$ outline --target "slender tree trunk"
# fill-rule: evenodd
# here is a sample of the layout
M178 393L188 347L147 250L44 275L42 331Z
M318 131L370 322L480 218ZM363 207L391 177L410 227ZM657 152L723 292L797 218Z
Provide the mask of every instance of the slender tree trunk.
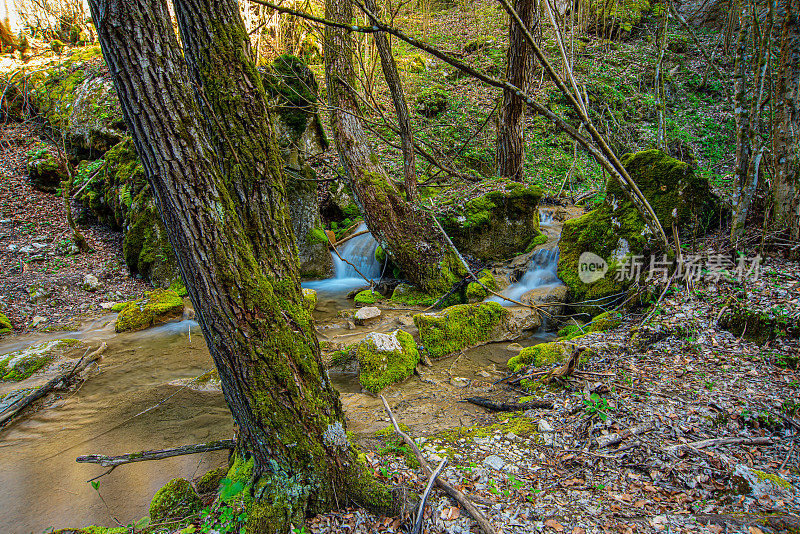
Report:
M749 31L748 18L748 0L743 0L740 6L739 29L735 55L733 102L736 133L735 172L735 189L733 202L734 214L731 226L731 239L735 244L744 231L746 212L743 208L743 202L748 183L748 170L750 166L752 127L750 119L747 77Z
M310 315L303 307L296 269L291 231L287 229L283 172L267 128L266 154L230 138L237 123L220 123L232 144L226 152L207 136L196 97L204 103L210 99L211 87L194 87L163 0L90 0L90 4L106 62L112 75L126 121L153 191L190 296L221 379L223 392L238 428L237 452L242 462L252 462L251 489L255 498L249 513L248 532L287 533L291 522L299 524L307 514L329 509L346 497L377 511L391 512L392 500L386 489L372 478L347 440L341 403L324 370ZM227 92L220 109L251 115L237 119L259 127L255 132L238 131L243 139L262 135L266 118L263 90L254 69L240 17L231 13L231 3L209 1L178 4L185 31L190 20L198 37L212 24L221 55L241 65L218 71L218 86L241 89L252 83L248 93ZM228 160L243 162L250 157L254 162L243 165L238 180L259 182L240 185L267 196L250 198L256 206L247 211L242 205L237 184L230 184L236 166ZM203 47L187 46L196 62ZM248 169L263 168L264 175L251 176Z
M773 122L773 158L775 162L775 175L773 180L772 193L774 205L772 228L776 230L786 229L791 239L800 239L800 179L798 154L800 138L800 7L797 0L785 0L779 4L783 11L778 13L782 20L779 62L774 94L775 110Z
M525 133L524 127L526 106L524 98L505 88L503 92L503 102L501 107L498 128L497 155L497 172L499 176L522 181L523 175ZM535 57L525 37L524 31L512 20L509 24L509 46L507 54L507 65L506 76L510 83L525 92L529 92L535 63ZM515 0L514 8L531 33L537 37L538 17L538 0Z
M436 227L431 215L407 202L389 179L369 145L360 118L358 99L355 93L355 77L352 57L354 46L350 34L343 29L327 26L325 30L325 55L327 88L331 114L331 127L341 162L348 177L351 188L360 205L369 229L404 272L409 280L430 294L440 294L449 290L453 283L466 274L460 261ZM353 18L353 8L350 0L326 0L326 19L350 25Z
M391 94L397 117L404 161L404 185L407 198L409 202L417 202L418 198L415 162L415 153L409 113L400 78L387 35L383 32L375 32L374 37L376 46L379 53L384 76ZM377 15L379 12L374 0L365 0L365 4L368 9Z

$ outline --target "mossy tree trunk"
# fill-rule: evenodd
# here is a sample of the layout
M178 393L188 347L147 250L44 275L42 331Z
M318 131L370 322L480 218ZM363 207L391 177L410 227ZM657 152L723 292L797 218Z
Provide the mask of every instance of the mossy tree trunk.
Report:
M497 171L499 176L506 177L519 181L523 180L524 149L525 135L524 125L525 119L525 99L508 89L504 89L498 127L497 154ZM509 25L509 45L507 55L507 63L506 76L510 83L527 93L530 89L532 75L535 62L535 56L527 41L523 30L511 21ZM538 0L515 0L514 8L533 36L538 36Z
M446 291L466 273L455 253L438 230L430 214L407 202L389 179L385 170L370 147L361 122L359 101L355 91L356 86L352 52L355 48L350 34L343 29L326 26L324 44L327 88L331 114L331 127L342 165L370 230L410 281L427 293L438 294ZM350 25L353 18L353 8L350 0L326 0L326 19Z
M393 500L385 488L373 479L347 440L341 403L324 370L309 311L305 309L296 270L291 231L287 230L284 180L268 129L240 132L244 137L266 135L267 154L262 154L252 140L233 143L232 131L225 130L233 149L225 152L206 132L206 125L198 120L210 96L194 85L171 24L165 0L90 0L104 57L112 74L126 120L153 191L206 340L220 376L224 394L239 432L237 443L239 458L252 463L251 490L255 498L249 514L248 533L287 532L291 523L300 524L307 513L316 513L344 503L345 496L377 512L391 512ZM227 93L228 110L251 114L247 121L257 126L267 120L262 87L246 74L253 67L238 13L230 4L210 2L177 5L183 21L194 20L198 37L207 23L220 30L217 45L225 55L238 47L238 56L225 56L242 64L217 73L220 87L254 86L246 94ZM239 185L273 196L249 199L259 205L248 212L239 201ZM230 183L234 170L229 159L242 163L241 185ZM245 169L263 167L264 175L252 176ZM191 8L207 15L186 15Z
M409 113L406 100L402 88L402 84L392 52L390 43L387 34L379 31L374 34L375 43L378 50L385 79L391 94L397 117L401 141L401 145L404 161L404 188L409 202L417 202L418 198L415 163L415 151ZM376 15L380 14L375 0L365 0L365 7Z
M779 61L774 92L775 111L773 121L773 158L775 162L775 174L772 186L772 194L774 202L774 214L771 227L776 230L787 230L790 238L796 240L800 239L800 165L798 154L800 139L800 6L797 0L789 0L783 4L783 10L779 15L782 19Z

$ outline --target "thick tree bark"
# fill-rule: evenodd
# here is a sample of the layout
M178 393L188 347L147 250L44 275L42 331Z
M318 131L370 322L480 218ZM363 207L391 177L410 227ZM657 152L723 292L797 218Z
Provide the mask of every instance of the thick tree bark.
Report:
M392 496L370 476L347 440L341 403L324 370L310 315L303 307L291 234L287 225L283 173L265 122L264 96L247 47L242 47L242 21L230 13L230 5L212 1L178 5L185 31L191 19L196 37L212 26L222 56L240 65L216 72L219 89L193 86L187 64L173 32L165 0L90 0L105 60L112 74L126 121L155 196L182 274L221 379L223 392L238 428L237 451L242 462L252 462L251 489L255 497L248 519L248 532L287 532L291 521L298 525L306 514L331 508L345 496L376 511L392 511ZM206 103L213 94L225 99L220 108L250 116L235 118L259 128L253 132L239 131L243 140L233 141L234 121L216 125L230 144L227 151L210 139L199 117L215 107ZM265 196L248 198L256 206L244 207L239 187ZM249 136L258 137L266 132L265 146L247 145ZM201 47L187 46L196 61ZM249 174L255 168L264 169L262 176ZM249 92L239 95L233 88L249 88ZM231 184L232 175L245 183Z
M497 156L497 172L499 176L519 181L523 180L524 149L525 135L524 125L526 104L523 97L508 89L504 89L498 127ZM507 54L507 65L506 76L511 84L527 93L530 89L535 57L525 37L524 31L513 21L509 22L509 46ZM538 36L538 0L515 0L514 8L531 33Z
M800 238L800 180L798 152L800 141L800 7L797 0L787 0L779 4L782 9L779 15L782 19L780 54L774 93L775 109L773 127L773 156L775 163L775 175L773 180L772 193L774 205L772 228L776 230L788 230L789 237L796 240Z
M415 151L409 113L400 78L387 35L379 31L374 34L375 43L380 56L382 68L386 82L391 94L397 117L404 163L404 186L408 202L416 202L418 198L415 164ZM365 0L365 7L376 14L380 14L374 0Z
M331 127L339 155L353 192L362 209L367 226L411 282L419 286L423 291L433 294L443 294L466 273L458 258L436 227L430 214L415 207L405 200L390 180L369 145L360 118L358 99L355 93L355 77L352 58L353 44L350 34L344 29L327 26L325 30L325 55L327 88L331 114ZM326 0L326 19L349 25L354 17L351 0Z

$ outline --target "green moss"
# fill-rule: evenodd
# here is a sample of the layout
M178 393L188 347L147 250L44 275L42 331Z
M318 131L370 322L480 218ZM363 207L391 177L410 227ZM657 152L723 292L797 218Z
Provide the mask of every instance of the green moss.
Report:
M467 427L461 426L454 429L446 430L435 434L434 437L441 438L450 441L454 441L463 438L483 438L492 436L505 434L511 432L520 437L527 438L532 438L536 443L542 441L538 431L538 423L534 420L519 412L511 412L498 415L499 422L488 426L477 426Z
M374 257L376 261L377 262L383 265L387 258L386 252L384 250L381 246L377 246L375 252Z
M562 328L557 332L557 336L559 341L567 341L576 338L585 334L585 330L582 330L580 326L573 324L566 326Z
M302 288L303 300L303 305L310 313L316 308L317 300L317 293L314 289Z
M493 337L496 330L509 315L509 311L496 302L482 302L482 303L458 305L447 308L436 314L427 313L414 315L413 319L420 333L420 338L424 346L432 357L442 357L464 349L490 341Z
M789 310L784 307L777 307L765 310L759 310L751 308L744 303L732 302L720 318L720 325L734 334L754 343L762 345L773 339L783 336L794 337L800 336L800 325L796 318L790 317Z
M548 237L544 234L540 234L532 239L530 243L524 252L529 252L538 246L542 245L548 241Z
M356 294L354 298L354 302L358 305L369 305L373 304L377 302L383 298L381 294L372 290L365 290Z
M180 478L173 479L156 492L151 502L149 512L151 523L160 523L172 519L182 518L198 511L202 506L202 502L195 491L187 480Z
M478 300L482 300L487 297L489 293L485 287L491 290L497 290L498 286L495 278L491 272L485 270L477 274L480 284L476 282L470 282L467 287L466 294L470 302L473 302Z
M390 425L385 428L375 432L374 436L378 438L391 438L397 435L395 431L394 426ZM408 434L411 430L408 426L403 423L398 423L400 430Z
M78 529L68 528L52 531L52 534L128 534L131 532L125 527L111 527L89 526Z
M356 351L356 357L359 363L359 381L364 388L373 393L377 393L389 385L406 379L412 374L420 358L415 341L411 335L401 330L397 330L390 334L373 333L367 336L359 345Z
M142 299L128 303L119 314L115 323L115 331L120 332L147 328L158 322L171 318L183 312L184 307L183 300L175 292L170 290L157 289L149 293Z
M120 312L126 307L133 301L123 301L125 302L120 302L116 303L111 307L111 311L116 312Z
M509 360L507 365L512 372L517 372L528 366L539 367L550 366L555 363L563 361L572 350L568 345L556 342L552 343L544 343L523 349L520 353Z
M431 306L437 301L439 297L430 295L420 291L408 284L399 284L394 290L390 299L392 303L410 306Z
M188 291L184 284L180 280L175 280L169 287L168 289L175 292L179 297L183 298L188 297Z
M10 331L14 328L12 324L6 315L2 313L0 313L0 331L5 330Z
M786 480L778 475L758 470L753 469L752 471L760 481L767 480L774 484L778 487L789 490L793 489L791 483Z
M199 494L203 494L215 492L219 489L222 479L224 479L228 471L228 467L222 466L209 471L199 478L195 484L196 489Z
M300 137L306 129L311 116L316 114L318 85L313 74L301 59L289 54L284 54L277 57L265 71L263 77L264 87L272 98L276 100L274 108L283 120L294 132L295 136ZM327 148L328 142L323 129L318 128L322 138L323 147Z
M604 332L618 327L622 321L620 312L604 312L593 319L589 327L589 332Z
M19 350L0 356L0 380L9 381L21 381L31 376L54 360L57 355L62 354L80 343L77 339L59 339L35 344L25 349Z

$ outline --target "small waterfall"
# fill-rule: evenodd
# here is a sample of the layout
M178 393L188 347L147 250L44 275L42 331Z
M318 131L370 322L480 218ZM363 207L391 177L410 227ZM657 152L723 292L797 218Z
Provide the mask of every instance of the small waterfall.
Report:
M539 209L540 221L540 227L543 226L547 227L552 225L554 221L554 212L550 210L545 210Z
M375 254L378 244L372 234L368 232L348 240L337 248L342 260L335 253L331 252L334 268L334 277L329 279L303 283L302 286L322 292L335 293L345 292L367 284L363 278L357 273L356 268L367 278L376 280L381 276L382 267L380 263L375 260ZM362 222L354 229L353 234L367 230L366 224Z
M543 249L537 251L532 255L530 266L521 279L501 292L502 295L518 301L522 296L533 289L542 288L553 288L563 285L557 275L557 269L559 254L559 249L556 247L550 250ZM493 295L488 301L498 302L506 306L510 306L514 304Z

